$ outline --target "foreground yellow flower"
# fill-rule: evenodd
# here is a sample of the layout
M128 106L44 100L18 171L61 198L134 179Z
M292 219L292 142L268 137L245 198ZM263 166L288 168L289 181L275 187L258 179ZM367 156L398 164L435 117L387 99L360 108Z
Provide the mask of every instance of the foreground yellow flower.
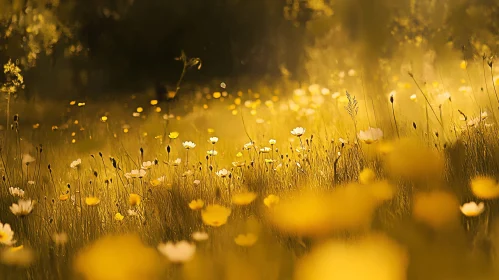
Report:
M264 199L264 203L268 208L272 208L273 207L279 203L279 197L271 194Z
M110 236L102 238L80 251L76 257L74 265L75 269L84 279L101 280L126 280L149 279L158 279L162 264L157 253L154 249L145 246L138 237L131 235L123 236Z
M192 200L189 204L189 208L193 210L198 210L203 208L204 206L204 201L200 199L196 199L198 200Z
M231 213L230 209L217 204L213 204L215 205L208 205L201 213L204 224L211 226L218 227L225 224L227 220Z
M119 212L115 214L114 219L117 221L122 221L124 218L124 216L120 213Z
M59 195L59 199L60 201L64 201L68 200L70 196L69 193L67 194Z
M242 193L236 194L232 196L232 203L238 205L247 205L249 204L255 200L257 196L257 194L253 192L246 192Z
M359 177L359 182L362 184L368 184L374 182L376 178L376 174L375 173L372 169L368 168L365 168L360 172Z
M171 132L169 133L169 137L170 139L174 139L178 138L179 134L179 132L173 131L175 132Z
M484 199L494 199L499 197L499 186L496 181L497 180L487 177L475 177L471 182L471 189L474 195L479 198Z
M468 202L470 203L465 203L461 206L460 207L461 212L466 216L469 217L475 217L480 215L485 210L485 206L483 202L481 202L478 204L475 202Z
M414 198L413 209L414 218L432 227L437 229L454 225L458 222L459 214L459 204L455 196L450 193L442 191L432 191L434 192L420 193L416 194Z
M244 247L250 247L254 245L257 241L258 240L258 236L252 233L247 233L249 234L239 234L234 240L237 245Z
M132 193L129 196L129 204L132 206L136 206L140 205L141 201L141 197L138 194Z
M408 256L405 250L399 245L385 236L379 235L362 237L360 240L351 241L347 242L343 241L331 241L321 245L301 259L296 267L295 280L322 280L326 279L371 280L407 280Z
M96 197L88 197L86 198L85 199L85 203L89 206L94 206L99 204L100 203L100 199Z

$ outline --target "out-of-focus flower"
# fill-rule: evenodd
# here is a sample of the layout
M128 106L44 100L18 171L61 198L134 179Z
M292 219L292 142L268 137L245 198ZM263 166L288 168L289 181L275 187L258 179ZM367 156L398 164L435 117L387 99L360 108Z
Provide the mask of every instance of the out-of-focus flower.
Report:
M409 261L407 252L401 246L390 239L382 235L374 235L361 238L362 239L348 242L336 241L330 241L319 246L312 250L312 252L303 258L297 265L294 279L299 280L347 279L352 280L363 280L367 279L376 280L402 280L407 279L407 270Z
M180 159L182 158L178 158L174 161L173 161L172 165L175 166L179 166L180 165L182 160Z
M136 211L132 209L128 209L127 212L128 216L134 217L138 217L139 215L140 214Z
M30 185L34 185L35 183L35 181L31 180L30 179L27 183Z
M136 206L140 205L141 201L141 197L138 194L132 193L129 196L129 204L132 206Z
M166 243L159 243L158 248L159 252L168 258L171 262L178 263L184 263L192 260L196 251L196 246L186 241L181 241L176 243L169 242L165 244Z
M55 244L60 246L65 245L68 241L68 235L64 232L57 233L57 232L53 234L52 235L52 239Z
M276 144L276 140L274 139L270 139L269 142L270 145L275 145Z
M67 194L65 194L59 195L59 200L61 201L65 201L69 199L70 195L68 192Z
M142 178L146 175L146 171L144 169L141 169L137 170L131 170L131 172L129 173L125 173L124 175L127 179L136 178Z
M217 204L213 204L215 205L208 205L201 213L204 224L211 226L218 227L225 224L227 220L231 213L230 209Z
M298 127L294 128L291 132L291 134L295 136L300 137L304 134L306 130L302 127Z
M420 193L416 194L414 198L413 209L413 214L416 219L436 229L438 229L454 225L458 222L459 212L459 204L455 196L450 193L442 191L432 191L434 192Z
M256 199L257 195L256 193L252 192L244 192L242 193L234 194L232 197L232 203L238 205L247 205L254 201Z
M26 216L32 212L34 204L34 201L30 200L26 200L20 199L17 204L15 203L14 202L10 208L11 212L17 216Z
M179 135L179 133L175 131L174 132L170 132L169 134L169 138L172 139L176 139Z
M115 214L114 219L117 221L122 221L124 218L124 216L120 213L119 212Z
M76 272L80 273L85 279L100 280L126 280L149 279L159 279L159 275L162 267L160 259L157 253L154 249L144 246L138 237L131 235L123 236L110 236L102 238L80 251L76 257L74 265Z
M243 149L246 150L250 150L254 145L254 143L253 142L249 142L249 143L244 144Z
M32 250L21 245L17 247L12 247L4 249L0 254L1 258L1 262L7 265L13 266L28 267L34 260L34 254Z
M209 142L213 144L217 143L219 139L216 137L210 137L209 140Z
M151 168L152 166L153 168L154 162L150 161L145 161L147 162L143 162L141 168L141 169L145 169L146 170Z
M484 203L482 202L481 201L478 205L476 202L468 202L470 203L465 203L461 206L460 207L461 212L466 216L469 217L475 217L480 215L484 211L485 207Z
M191 149L195 148L196 146L196 144L190 141L186 141L182 143L183 147L188 150Z
M252 233L247 233L249 234L239 234L234 240L237 245L244 247L250 247L254 245L257 241L258 240L258 236Z
M380 140L383 138L383 133L381 129L377 128L373 128L369 127L368 129L364 131L360 131L358 135L359 140L360 140L367 144L371 144Z
M189 208L193 210L199 210L203 208L204 206L204 201L200 199L196 199L198 200L192 200L189 204Z
M17 242L15 241L17 240L13 240L14 233L12 230L10 225L6 223L4 224L0 222L0 244L10 246Z
M362 184L369 184L375 181L376 177L376 176L375 172L371 169L369 168L365 168L360 172L359 177L359 182Z
M16 196L21 197L21 199L24 195L24 191L22 189L15 187L17 188L10 187L9 190L10 194L15 197Z
M85 203L89 206L95 206L99 204L100 203L100 199L96 197L86 197L85 199Z
M215 156L219 154L218 153L216 150L209 150L208 152L207 150L207 155L211 156Z
M36 159L29 154L23 154L22 157L22 162L24 165L28 165L33 162L36 161L34 160Z
M204 232L193 232L195 233L191 233L193 234L191 235L194 240L199 242L200 241L204 241L208 239L209 237L208 233Z
M193 182L195 185L199 185L201 181L199 180L195 180Z
M264 201L263 201L266 207L271 208L278 204L279 202L279 197L275 195L271 194L272 195L268 195L265 199L264 197Z
M260 153L269 153L273 150L272 149L268 147L264 147L260 149Z
M494 199L499 197L499 186L495 180L491 178L487 177L480 176L473 179L472 178L471 185L471 189L474 195L479 198L484 199Z
M76 161L75 159L72 163L71 161L70 167L74 169L78 168L82 162L81 159L77 159Z
M218 176L222 178L223 178L227 177L230 173L229 171L225 169L222 169L216 172L217 177Z

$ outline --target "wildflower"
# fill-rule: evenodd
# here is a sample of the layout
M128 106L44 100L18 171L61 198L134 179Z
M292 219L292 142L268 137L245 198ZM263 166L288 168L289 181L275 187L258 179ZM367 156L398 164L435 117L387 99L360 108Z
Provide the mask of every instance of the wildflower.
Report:
M242 193L236 194L232 196L232 203L238 205L247 205L249 204L255 200L257 196L257 194L253 192L246 192Z
M209 237L208 233L204 232L195 232L193 233L192 233L191 237L196 241L204 241L208 239Z
M199 185L200 184L200 180L195 180L192 182L196 185Z
M273 207L279 203L279 197L275 195L271 194L266 197L263 202L264 202L265 206L269 207L267 208L271 208Z
M127 212L128 216L137 217L139 216L139 213L137 211L130 209L128 209Z
M239 234L234 240L237 245L244 247L250 247L254 245L257 241L258 240L258 236L252 233L247 233L249 234Z
M223 178L227 177L230 173L229 171L225 169L222 169L216 172L217 177L218 176L222 178Z
M173 162L173 166L179 166L180 165L182 160L180 159L182 158L178 158Z
M244 155L240 152L239 151L236 155L236 157L240 158L241 157Z
M142 169L146 170L151 168L154 164L152 161L145 161L147 162L143 162L141 168Z
M139 237L132 235L126 235L122 236L109 236L101 238L79 252L75 258L74 267L77 273L80 273L83 279L102 280L125 280L148 279L159 279L162 267L161 260L155 250L144 245L141 241Z
M196 144L190 141L186 141L182 143L183 147L188 150L191 149L195 148L196 146Z
M195 244L191 244L186 241L182 241L175 243L170 242L166 243L160 243L158 246L158 250L172 262L177 263L184 263L189 261L193 259L196 249Z
M210 137L209 140L210 143L215 144L218 142L218 138L216 137Z
M115 214L114 219L117 221L122 221L124 218L124 216L120 213L119 212Z
M10 187L9 190L10 194L15 197L16 196L21 197L21 199L24 195L24 191L22 189L15 187L17 188Z
M192 175L195 173L191 170L189 170L185 171L182 175L182 177L187 177Z
M454 195L443 191L433 191L435 192L421 193L415 195L413 206L413 214L416 219L432 227L437 229L455 224L458 220L458 210L459 204Z
M260 149L260 153L270 153L271 152L271 148L267 147L264 147Z
M94 206L99 204L100 203L100 199L96 197L86 197L85 199L85 203L89 206Z
M201 213L204 224L211 226L218 227L225 224L227 220L231 213L231 210L225 207L215 204L213 205L208 205Z
M169 133L169 137L170 139L174 139L178 138L179 134L179 132L173 131L175 132L171 132Z
M4 244L5 245L10 246L16 242L17 241L13 240L14 233L12 230L10 225L6 223L7 224L2 224L0 221L0 244Z
M499 197L499 186L495 180L491 178L487 177L477 177L471 180L471 189L474 195L479 198L484 199L494 199Z
M245 165L245 161L234 161L236 162L232 162L232 165L235 167L244 167Z
M27 183L30 185L34 185L35 183L35 181L29 180Z
M141 197L138 194L132 193L129 196L129 204L132 206L136 206L140 205L141 201Z
M274 139L270 139L269 142L270 145L275 145L276 144L276 140Z
M365 168L360 172L359 177L359 182L362 184L369 184L373 182L376 178L376 174L375 173L372 169L368 168Z
M295 136L300 137L304 134L306 130L302 127L298 127L294 128L291 132L291 134Z
M139 169L141 170L131 170L131 172L129 173L125 173L124 175L127 179L136 178L142 178L146 175L146 171L143 169Z
M78 168L81 163L82 162L80 158L76 160L71 163L70 166L73 170L74 169Z
M34 160L36 159L29 154L23 154L22 157L22 162L24 165L28 165L33 162L36 161Z
M198 200L192 200L189 204L189 208L193 210L197 210L202 209L204 205L204 201L200 199L196 199Z
M59 200L61 201L65 201L69 199L70 195L68 192L67 194L59 195Z
M383 133L381 129L377 128L373 128L369 127L368 129L364 131L360 131L358 135L359 140L360 140L367 144L371 144L378 141L383 138Z
M276 161L272 159L264 159L264 162L268 164L273 163Z
M10 208L11 212L17 216L25 216L31 213L33 209L34 203L32 200L24 200L20 199L17 204L15 203L14 202Z
M219 154L218 153L216 150L209 150L208 152L207 150L207 155L211 156L215 156Z
M34 255L33 250L26 248L22 245L21 246L8 248L4 250L1 253L1 262L7 265L25 267L29 266L34 260Z
M480 215L484 210L484 204L485 203L481 202L478 204L475 202L468 202L470 203L465 203L461 206L460 207L461 212L466 216L469 217L475 217Z
M52 234L52 238L53 242L57 245L63 245L67 243L68 241L68 235L64 232L59 233L55 232L57 233Z
M246 150L250 150L254 145L254 143L253 142L249 142L249 143L244 144L243 149Z

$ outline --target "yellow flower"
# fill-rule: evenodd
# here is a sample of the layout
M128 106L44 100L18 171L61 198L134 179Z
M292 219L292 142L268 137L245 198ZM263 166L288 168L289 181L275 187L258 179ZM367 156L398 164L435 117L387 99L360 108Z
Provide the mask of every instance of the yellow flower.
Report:
M419 193L415 195L413 206L413 214L416 219L432 227L437 229L455 224L458 222L459 214L459 203L453 194L442 191L433 191L435 192L423 193Z
M272 208L273 207L279 203L279 197L271 194L264 199L264 203L268 208Z
M89 206L94 206L99 204L100 203L100 199L96 197L88 197L86 198L85 199L85 203Z
M196 199L198 200L192 200L189 204L189 208L193 210L197 210L202 209L204 205L204 201L200 199Z
M487 177L477 177L472 180L471 184L471 188L474 195L479 198L484 199L494 199L499 197L499 186L495 180L491 178Z
M59 200L61 201L65 201L69 199L70 196L69 193L68 194L64 194L59 196Z
M141 201L141 197L138 194L132 193L129 196L129 204L132 206L136 206L140 205Z
M376 175L374 171L372 169L368 168L365 168L360 172L359 177L359 182L362 184L367 184L371 183L376 179Z
M237 245L244 247L250 247L254 245L257 242L258 238L259 237L254 234L250 233L246 234L239 234L234 240Z
M209 205L203 210L202 211L202 219L204 223L205 224L211 226L218 227L225 224L227 220L231 213L230 209L217 204L213 204L215 205Z
M247 205L249 204L255 200L257 196L257 194L253 192L246 192L242 193L236 194L232 196L232 203L238 205Z
M150 181L151 186L156 187L160 185L161 183L162 182L157 179L154 179Z
M175 139L179 136L179 132L173 131L175 132L170 132L169 134L169 138L171 139Z
M124 216L120 213L119 212L115 214L114 219L117 221L122 221L124 218Z
M101 280L125 280L148 279L158 279L161 272L162 266L161 260L155 249L145 246L138 237L131 235L123 236L110 236L102 238L80 251L76 257L74 264L74 268L84 279Z

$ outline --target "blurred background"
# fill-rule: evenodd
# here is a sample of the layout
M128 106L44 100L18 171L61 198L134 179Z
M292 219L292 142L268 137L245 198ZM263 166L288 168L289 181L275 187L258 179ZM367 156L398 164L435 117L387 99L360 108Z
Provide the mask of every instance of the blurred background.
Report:
M187 56L202 59L202 68L198 71L190 71L185 80L186 85L200 85L228 81L237 87L248 88L254 83L280 84L284 81L321 83L327 85L333 70L354 68L360 70L367 85L371 84L372 95L382 91L380 66L386 58L397 67L403 66L428 72L428 64L444 61L450 56L458 56L465 59L479 59L483 56L492 57L498 50L499 0L181 0L65 0L0 0L0 64L12 59L22 66L26 81L26 90L20 94L27 98L94 97L111 96L146 91L161 83L172 90L182 71L183 64L175 59L184 50ZM407 48L403 42L408 42L421 43L415 48ZM455 52L449 52L449 44Z

